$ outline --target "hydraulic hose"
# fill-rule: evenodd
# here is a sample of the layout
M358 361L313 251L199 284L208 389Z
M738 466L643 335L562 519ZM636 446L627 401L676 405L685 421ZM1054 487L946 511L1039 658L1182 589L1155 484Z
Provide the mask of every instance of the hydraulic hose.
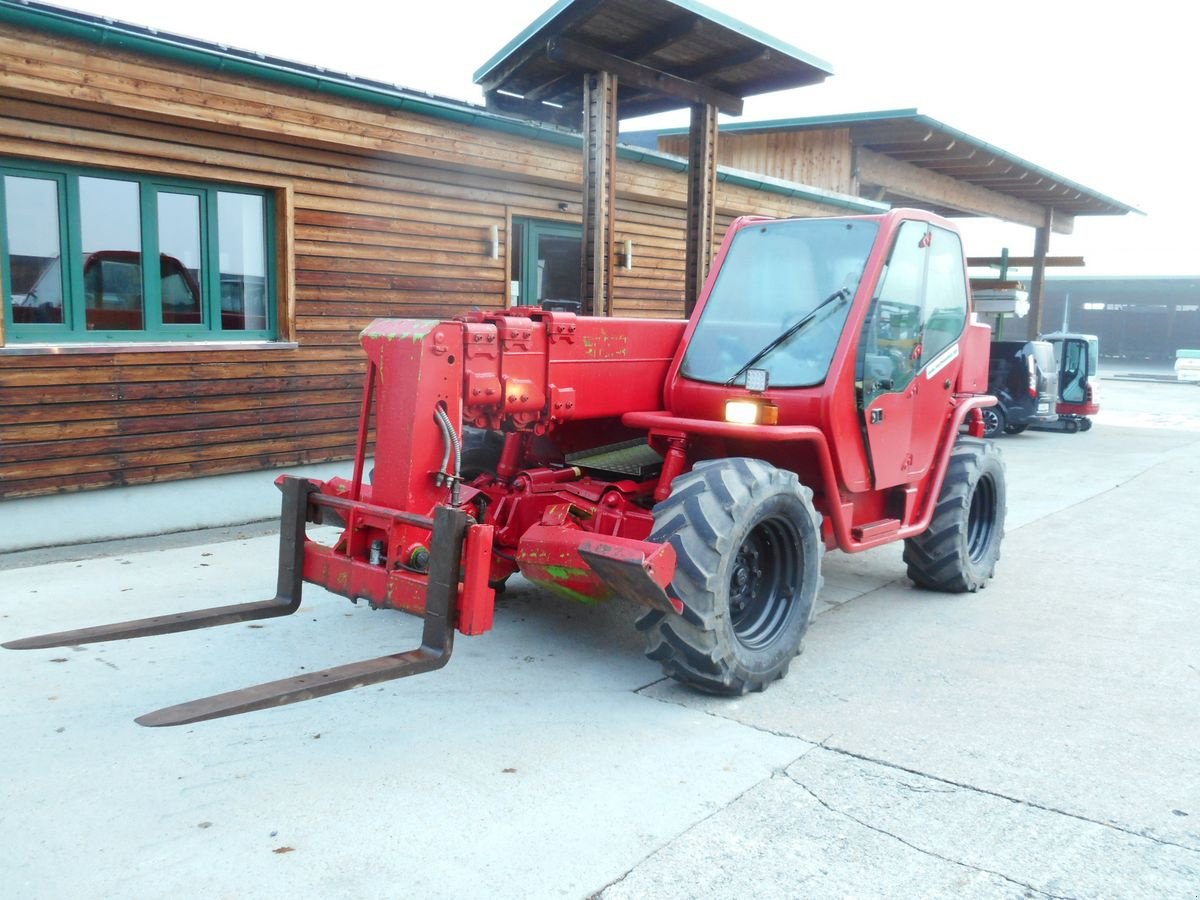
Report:
M443 406L439 404L435 409L435 417L447 441L440 475L444 475L451 485L451 505L457 507L459 503L459 491L461 467L461 443ZM446 467L452 451L454 459L453 475L446 474Z

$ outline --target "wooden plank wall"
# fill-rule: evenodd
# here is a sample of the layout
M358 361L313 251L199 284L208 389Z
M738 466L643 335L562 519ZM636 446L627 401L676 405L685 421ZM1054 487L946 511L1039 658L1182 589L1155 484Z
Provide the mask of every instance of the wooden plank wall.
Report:
M752 133L721 132L718 142L718 161L721 165L853 195L856 191L853 179L852 146L848 128L815 131L768 131ZM670 135L659 138L660 149L664 152L687 157L687 136Z
M0 499L344 459L352 454L364 362L356 336L375 316L447 316L473 307L498 308L507 302L511 218L521 216L580 221L579 149L393 110L216 76L147 57L117 54L32 32L10 31L0 35L0 158L39 160L257 186L274 190L280 212L281 336L298 342L298 348L194 349L148 352L126 346L101 353L7 354L0 347ZM618 166L617 242L634 241L635 268L616 270L615 315L678 316L682 311L685 184L683 174L622 161ZM718 202L724 224L732 214L828 215L831 209L773 194L723 186ZM503 244L500 260L490 259L490 229L498 224Z

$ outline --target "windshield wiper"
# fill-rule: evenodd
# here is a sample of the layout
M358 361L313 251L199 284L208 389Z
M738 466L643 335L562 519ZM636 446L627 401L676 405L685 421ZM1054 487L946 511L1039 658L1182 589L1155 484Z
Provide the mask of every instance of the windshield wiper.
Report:
M816 305L813 309L756 353L726 381L726 385L733 385L736 380L777 348L800 332L817 316L818 312L830 304L839 299L844 302L850 294L850 288L842 287Z

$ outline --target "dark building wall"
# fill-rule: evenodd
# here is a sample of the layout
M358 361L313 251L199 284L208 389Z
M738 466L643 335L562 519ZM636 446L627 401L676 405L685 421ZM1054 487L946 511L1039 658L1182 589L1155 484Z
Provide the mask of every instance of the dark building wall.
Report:
M1046 305L1043 321L1046 332L1059 329L1064 321L1064 311L1069 304L1067 319L1071 331L1094 334L1099 337L1101 354L1106 357L1166 361L1174 360L1176 351L1182 348L1200 348L1200 277L1052 278L1046 282Z

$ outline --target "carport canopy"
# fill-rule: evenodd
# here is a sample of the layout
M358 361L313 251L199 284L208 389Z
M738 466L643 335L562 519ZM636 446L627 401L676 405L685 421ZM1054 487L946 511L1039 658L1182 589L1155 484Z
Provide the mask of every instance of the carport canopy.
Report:
M617 124L620 118L690 107L688 190L684 306L689 314L700 293L712 255L715 211L717 112L740 116L745 96L815 84L833 72L828 64L787 44L691 0L560 0L474 73L489 109L583 130L583 233L580 293L586 312L605 316L611 308Z

